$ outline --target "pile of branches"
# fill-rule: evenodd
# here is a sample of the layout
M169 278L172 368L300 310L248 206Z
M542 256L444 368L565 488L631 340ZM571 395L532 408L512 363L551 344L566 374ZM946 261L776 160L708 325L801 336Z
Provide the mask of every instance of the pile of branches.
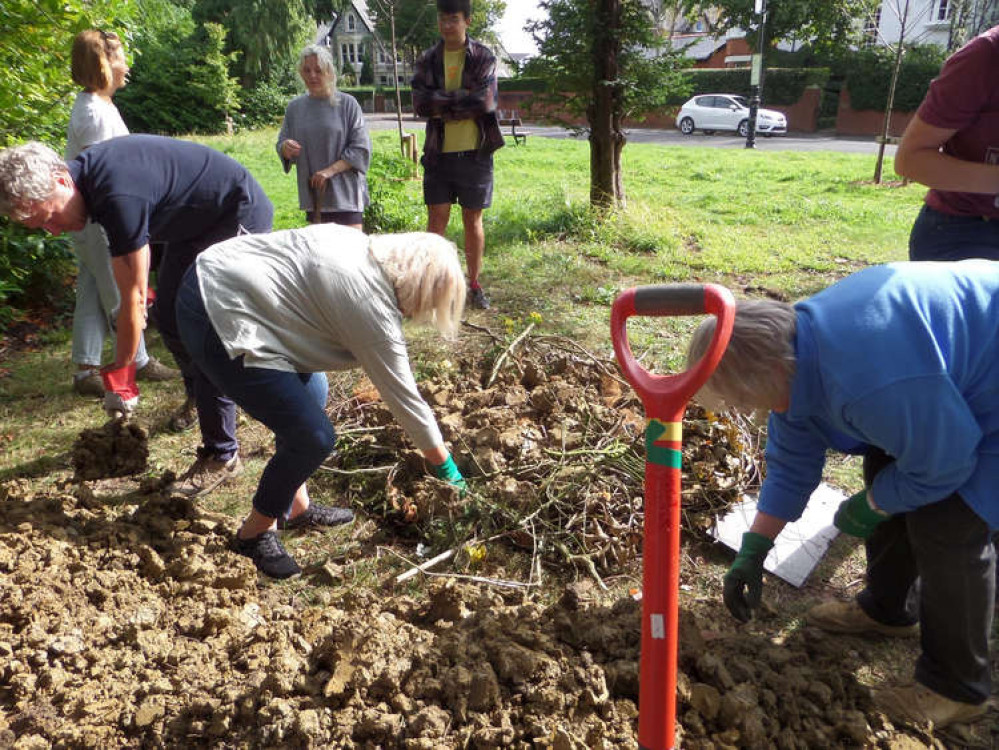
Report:
M491 333L486 351L465 356L419 383L422 393L436 413L444 435L470 487L464 495L433 477L369 382L334 381L331 415L340 437L337 457L326 467L335 491L435 550L472 545L483 540L501 538L545 561L578 565L596 578L618 569L641 552L645 476L644 415L642 405L613 362L596 357L567 338L531 335L531 326L512 341ZM749 422L710 414L691 404L684 420L682 502L683 530L704 535L718 516L760 483L760 430Z

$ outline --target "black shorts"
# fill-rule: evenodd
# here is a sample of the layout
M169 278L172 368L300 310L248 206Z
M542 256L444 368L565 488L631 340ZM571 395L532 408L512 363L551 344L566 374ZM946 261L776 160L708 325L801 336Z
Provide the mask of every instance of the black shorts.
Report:
M493 160L491 154L480 158L477 151L442 153L434 166L425 167L423 186L424 200L427 205L458 203L463 209L485 209L491 205L493 186Z
M334 223L340 225L350 226L363 224L364 213L351 211L322 211L320 223ZM308 222L313 223L314 212L306 212L306 218Z

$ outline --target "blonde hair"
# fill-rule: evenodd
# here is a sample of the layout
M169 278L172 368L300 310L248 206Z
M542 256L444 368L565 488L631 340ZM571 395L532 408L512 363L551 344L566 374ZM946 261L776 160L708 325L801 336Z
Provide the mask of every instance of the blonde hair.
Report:
M732 336L719 365L698 394L698 401L707 408L717 412L732 408L739 411L770 410L786 396L795 370L794 338L796 333L796 315L793 307L786 303L769 300L742 300L737 302ZM715 332L716 318L710 315L696 330L688 347L687 362L689 368L702 358Z
M0 211L17 221L22 221L29 216L34 204L47 200L56 188L56 176L67 171L64 160L52 149L37 141L30 141L24 144L0 151Z
M112 85L114 79L111 62L116 54L124 55L124 49L119 37L115 33L96 30L86 30L77 34L73 42L71 61L71 72L73 80L87 91L103 91Z
M317 44L309 44L301 50L297 66L297 71L301 77L306 60L310 57L316 57L318 65L323 74L324 79L328 80L330 88L329 99L331 105L335 105L337 101L337 75L335 62L328 48Z
M399 307L404 316L417 322L433 326L446 338L454 338L464 309L466 286L455 245L438 234L416 232L401 234L371 235L369 248L394 287Z

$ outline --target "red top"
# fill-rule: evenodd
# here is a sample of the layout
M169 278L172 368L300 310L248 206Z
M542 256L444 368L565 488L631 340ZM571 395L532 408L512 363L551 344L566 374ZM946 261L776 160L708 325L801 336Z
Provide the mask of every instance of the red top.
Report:
M947 60L938 77L931 82L928 93L916 113L922 120L934 127L958 130L943 146L944 153L965 161L999 164L999 25L968 42ZM999 208L996 196L931 189L926 196L926 202L931 208L950 215L999 217Z

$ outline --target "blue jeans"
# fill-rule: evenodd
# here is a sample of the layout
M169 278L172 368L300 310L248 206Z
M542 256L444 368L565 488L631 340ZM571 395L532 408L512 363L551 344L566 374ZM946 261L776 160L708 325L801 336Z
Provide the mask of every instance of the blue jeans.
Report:
M253 500L253 507L262 515L272 518L288 518L296 490L313 474L334 449L336 437L334 429L324 410L328 393L327 379L324 373L297 373L244 365L244 357L230 358L208 317L198 283L196 266L192 265L185 274L176 298L176 317L182 342L198 369L221 391L225 393L248 414L271 429L275 435L275 454L266 465Z
M909 259L915 261L953 261L974 258L999 260L999 219L987 220L982 217L967 217L944 214L924 204L911 230L909 242Z

